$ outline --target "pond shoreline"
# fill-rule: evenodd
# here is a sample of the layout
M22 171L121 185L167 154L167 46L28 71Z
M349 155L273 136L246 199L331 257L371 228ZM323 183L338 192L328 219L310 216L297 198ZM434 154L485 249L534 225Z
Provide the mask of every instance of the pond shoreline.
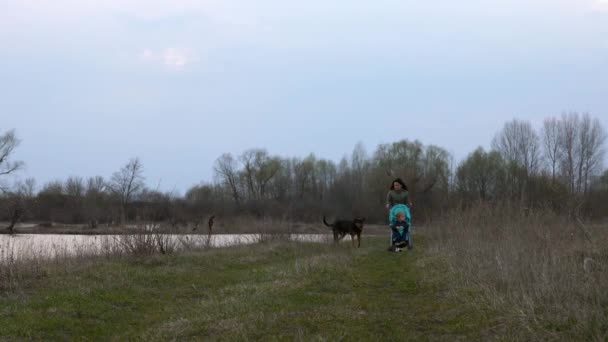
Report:
M138 233L153 233L177 235L194 235L207 236L209 233L206 226L195 229L181 226L174 228L169 228L165 226L154 230L145 230L140 227L135 226L111 227L101 227L93 228L83 225L70 225L58 224L49 227L31 223L20 224L16 225L12 232L8 230L6 224L0 222L0 235L85 235L89 236L94 235L130 235ZM267 227L263 227L263 223L252 227L241 227L237 224L223 225L214 228L211 235L224 234L224 235L257 234L281 235L288 234L331 234L331 229L320 224L294 224L290 227L284 227L273 225ZM381 235L389 231L385 225L369 224L364 227L363 235L373 235L377 234Z
M71 234L26 234L0 235L0 264L17 260L38 259L53 259L57 257L66 257L90 255L108 255L137 254L144 250L148 254L157 252L164 253L169 250L174 251L201 248L208 248L225 247L280 240L282 241L313 242L325 244L333 244L333 235L328 233L320 234L303 234L295 233L273 234L268 233L246 234L177 234L145 232L130 234L111 234L95 235ZM351 245L351 238L347 236L340 243ZM369 235L363 238L363 245L367 239L375 235Z

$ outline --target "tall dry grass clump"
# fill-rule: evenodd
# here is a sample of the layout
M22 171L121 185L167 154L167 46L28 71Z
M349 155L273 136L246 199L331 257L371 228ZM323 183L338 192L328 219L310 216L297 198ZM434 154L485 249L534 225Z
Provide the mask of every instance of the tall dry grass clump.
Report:
M44 276L45 272L41 264L39 257L34 256L28 260L20 260L17 256L10 239L6 241L0 242L0 293L8 292L12 292L16 290L27 280Z
M429 253L446 255L452 273L460 286L478 288L483 295L477 298L478 305L488 307L507 316L508 321L516 322L521 334L532 334L543 339L562 339L607 340L608 334L608 227L599 225L585 225L579 220L561 216L550 210L522 210L514 206L479 204L463 211L454 211L441 220L434 222L421 233L429 238Z

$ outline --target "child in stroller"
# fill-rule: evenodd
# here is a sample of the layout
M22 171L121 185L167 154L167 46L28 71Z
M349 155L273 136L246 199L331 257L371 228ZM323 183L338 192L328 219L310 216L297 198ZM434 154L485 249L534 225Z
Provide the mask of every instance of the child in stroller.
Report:
M413 246L410 235L411 229L411 217L409 209L405 204L399 204L392 207L389 216L391 232L391 244L388 251L400 252L404 248L411 249Z

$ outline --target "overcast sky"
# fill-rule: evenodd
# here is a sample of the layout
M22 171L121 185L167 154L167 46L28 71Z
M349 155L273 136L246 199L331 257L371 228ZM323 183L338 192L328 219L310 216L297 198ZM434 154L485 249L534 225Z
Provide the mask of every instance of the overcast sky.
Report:
M563 111L589 112L608 129L608 0L446 0L424 1L396 0L318 0L296 1L272 0L90 0L0 0L0 133L14 128L23 142L14 155L28 166L18 177L35 177L40 184L70 176L109 176L133 157L141 157L148 185L181 191L201 181L212 181L214 160L226 151L236 155L249 148L265 148L273 155L305 157L308 153L337 161L361 141L371 154L378 144L408 139L444 147L460 160L479 145L486 147L505 122L514 118L531 121L538 129L544 117L559 115Z

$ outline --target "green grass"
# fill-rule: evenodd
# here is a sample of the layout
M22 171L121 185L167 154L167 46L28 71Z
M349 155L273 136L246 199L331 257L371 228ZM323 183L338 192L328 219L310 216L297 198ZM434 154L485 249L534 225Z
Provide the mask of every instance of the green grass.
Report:
M481 312L470 304L471 293L460 296L449 293L445 265L440 259L424 257L421 243L412 251L391 254L385 250L386 239L365 237L361 249L352 249L349 241L339 246L312 243L272 242L242 247L210 250L173 255L135 258L85 260L75 265L50 264L45 268L44 277L28 283L28 287L0 297L0 340L213 340L484 340L492 336L496 320L487 312Z

